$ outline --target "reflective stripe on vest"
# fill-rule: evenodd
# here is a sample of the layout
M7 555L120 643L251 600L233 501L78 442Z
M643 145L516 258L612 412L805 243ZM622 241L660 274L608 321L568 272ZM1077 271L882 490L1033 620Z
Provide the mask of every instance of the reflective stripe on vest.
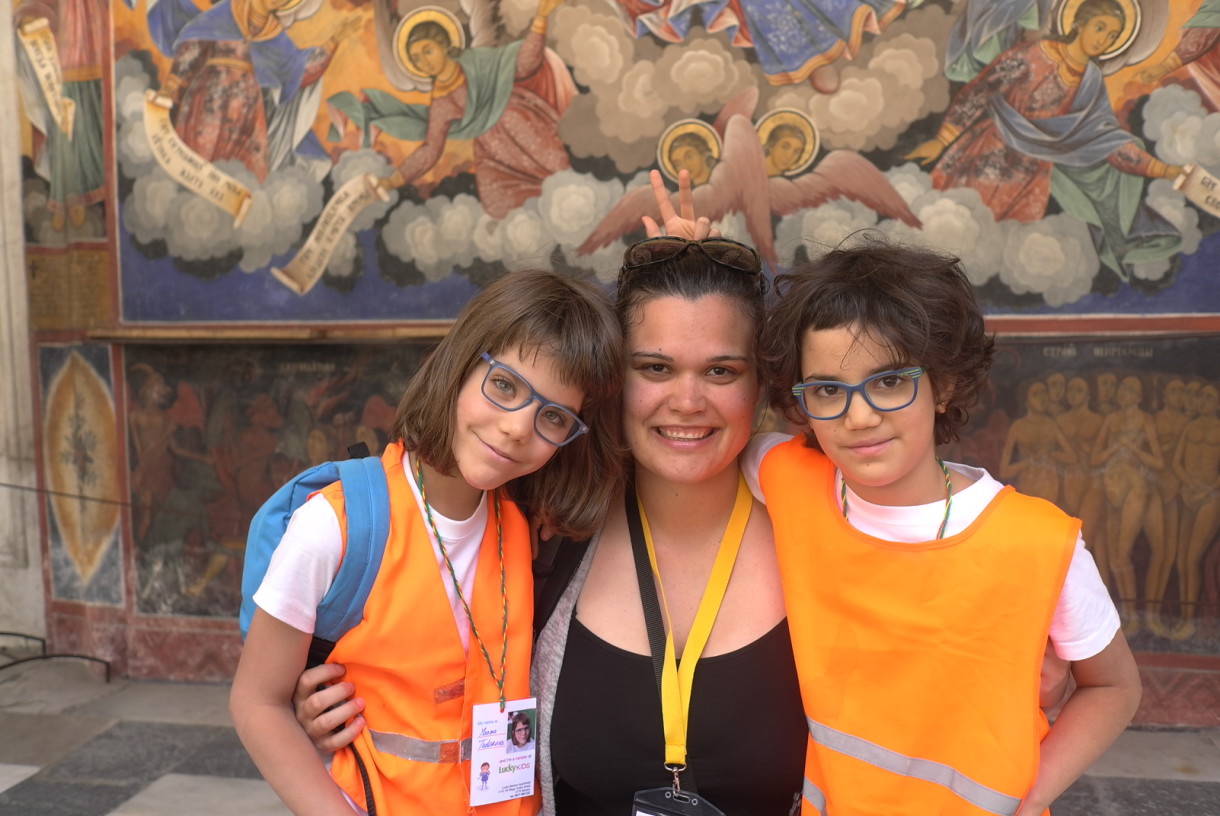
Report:
M369 730L373 744L378 751L411 761L435 763L454 763L471 759L471 738L459 740L432 741L415 738L396 733L381 732Z
M806 776L803 780L802 794L803 798L816 808L819 816L826 816L826 802L824 793L809 779Z
M909 757L807 718L811 739L817 744L844 755L897 775L923 780L942 786L981 810L1001 816L1014 816L1022 799L994 790L962 774L950 766L931 760ZM806 779L806 789L813 786ZM818 801L807 797L814 805Z

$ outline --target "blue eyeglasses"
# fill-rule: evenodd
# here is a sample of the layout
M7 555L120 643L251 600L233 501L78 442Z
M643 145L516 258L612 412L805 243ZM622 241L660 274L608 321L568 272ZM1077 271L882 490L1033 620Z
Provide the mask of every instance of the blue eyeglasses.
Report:
M918 389L918 380L927 372L921 367L913 367L905 369L886 371L873 375L854 385L836 381L824 380L806 381L793 386L791 390L803 412L813 420L830 420L839 418L847 412L853 394L859 393L874 410L881 412L891 412L905 408L915 400Z
M556 447L562 447L580 435L588 431L588 426L568 408L548 400L533 389L526 379L509 367L495 360L488 353L484 352L479 355L490 365L481 385L482 395L494 405L506 411L518 411L537 401L539 405L534 417L535 431L542 439Z

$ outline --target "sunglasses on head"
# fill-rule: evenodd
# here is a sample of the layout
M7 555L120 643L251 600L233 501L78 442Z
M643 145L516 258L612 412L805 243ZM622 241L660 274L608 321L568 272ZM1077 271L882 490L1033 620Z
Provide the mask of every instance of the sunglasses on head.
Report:
M707 238L699 240L690 240L674 236L662 236L643 240L628 247L624 254L623 270L637 270L653 265L678 258L694 246L715 264L747 274L759 274L761 266L760 258L755 249L745 244L723 238Z

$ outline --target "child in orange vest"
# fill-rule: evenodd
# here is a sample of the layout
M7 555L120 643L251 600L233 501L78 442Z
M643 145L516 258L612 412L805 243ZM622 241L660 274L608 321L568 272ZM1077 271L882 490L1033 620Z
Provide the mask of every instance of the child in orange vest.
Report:
M807 429L802 439L772 434L757 437L744 454L743 473L756 476L771 515L809 734L803 814L912 816L996 814L1039 815L1106 749L1130 721L1140 701L1140 679L1111 600L1079 535L1080 524L1047 502L1004 487L982 469L942 462L935 447L957 437L987 380L993 349L971 286L955 258L874 238L832 252L777 280L779 301L764 332L762 353L772 405ZM1039 673L1048 636L1059 656L1070 661L1076 686L1051 728L1039 707Z
M337 640L329 660L346 666L346 676L364 702L364 729L350 751L338 752L327 769L294 716L292 695L305 664L318 604L326 593L343 553L346 529L342 490L338 484L321 490L296 510L255 597L255 611L233 685L229 707L239 735L264 776L294 813L346 814L375 807L379 814L464 812L471 808L472 706L528 697L532 610L530 534L518 503L556 530L576 538L592 533L621 485L621 332L606 295L594 285L539 271L507 273L476 295L409 383L396 413L391 442L382 457L389 489L390 534L361 622ZM478 806L477 813L499 816L534 816L536 795Z

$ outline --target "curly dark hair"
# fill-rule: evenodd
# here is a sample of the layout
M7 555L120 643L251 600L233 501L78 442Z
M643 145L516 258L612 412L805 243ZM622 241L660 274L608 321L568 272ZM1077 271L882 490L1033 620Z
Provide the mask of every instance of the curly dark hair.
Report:
M959 259L930 249L894 242L875 232L855 233L836 248L776 280L777 303L763 332L760 355L771 405L789 420L805 426L808 422L790 388L802 380L801 353L803 337L809 331L855 326L889 348L897 366L923 366L931 381L937 401L946 401L946 411L936 414L934 432L937 445L953 441L969 420L969 409L976 405L986 384L994 350L994 339L987 333L973 287L962 270ZM812 432L805 433L808 446L819 448Z

